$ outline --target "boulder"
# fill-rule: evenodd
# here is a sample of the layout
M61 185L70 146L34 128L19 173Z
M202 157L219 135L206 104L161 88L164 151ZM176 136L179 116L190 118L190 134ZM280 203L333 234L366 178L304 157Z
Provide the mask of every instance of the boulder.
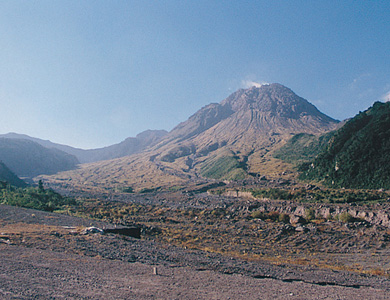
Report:
M84 229L79 233L85 235L89 234L93 234L98 233L102 234L105 232L101 229L96 227L88 227Z
M306 224L307 222L302 216L294 215L290 215L290 223L293 224Z

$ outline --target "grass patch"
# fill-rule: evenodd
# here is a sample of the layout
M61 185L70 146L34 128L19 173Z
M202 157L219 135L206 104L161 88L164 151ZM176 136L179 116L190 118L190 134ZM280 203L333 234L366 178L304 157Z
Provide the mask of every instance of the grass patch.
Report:
M200 170L201 175L205 177L217 179L236 180L240 180L245 178L247 174L243 168L242 165L233 155L225 154L226 155L215 156L206 161L201 165Z

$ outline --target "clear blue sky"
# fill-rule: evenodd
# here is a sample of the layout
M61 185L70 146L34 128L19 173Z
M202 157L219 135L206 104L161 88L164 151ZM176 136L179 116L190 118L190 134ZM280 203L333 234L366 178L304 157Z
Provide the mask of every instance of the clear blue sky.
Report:
M220 101L239 88L245 87L251 82L277 82L285 85L333 118L346 119L367 108L376 100L385 100L390 91L390 1L243 1L182 0L178 1L78 1L36 1L0 0L0 133L16 132L82 148L94 148L117 143L146 129L171 129L207 104Z

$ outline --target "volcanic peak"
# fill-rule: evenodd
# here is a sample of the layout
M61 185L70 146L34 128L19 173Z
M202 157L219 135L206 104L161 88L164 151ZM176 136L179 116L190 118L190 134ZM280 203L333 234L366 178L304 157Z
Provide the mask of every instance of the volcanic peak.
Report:
M263 113L267 113L271 116L276 116L294 119L298 119L306 115L309 115L328 119L328 121L334 121L334 120L324 115L313 105L306 100L298 96L290 89L277 83L267 85L263 85L259 87L254 86L248 89L241 89L231 95L220 103L222 106L226 106L235 112L243 110L255 110Z
M246 89L240 89L219 103L213 103L206 106L201 109L193 115L186 121L181 123L172 130L161 145L165 145L171 141L183 141L200 135L209 136L208 140L220 141L235 140L241 136L250 134L256 136L261 132L266 133L270 131L282 133L297 133L301 132L312 133L319 133L332 129L337 121L320 112L317 108L306 100L298 96L290 89L278 83L274 83L268 85L256 86Z

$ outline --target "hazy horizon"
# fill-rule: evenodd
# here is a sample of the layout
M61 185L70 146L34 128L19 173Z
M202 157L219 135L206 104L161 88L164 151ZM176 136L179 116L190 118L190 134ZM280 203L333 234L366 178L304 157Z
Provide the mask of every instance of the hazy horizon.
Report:
M390 43L388 35L390 28L386 18L390 9L390 3L383 1L329 1L323 2L301 1L203 1L177 1L100 1L90 2L68 1L1 1L0 6L1 67L0 72L1 134L13 132L83 149L98 148L118 143L145 130L169 130L209 103L221 101L238 89L265 82L283 84L313 104L322 112L333 118L341 120L351 117L369 107L376 101L390 100L390 59L387 53Z

